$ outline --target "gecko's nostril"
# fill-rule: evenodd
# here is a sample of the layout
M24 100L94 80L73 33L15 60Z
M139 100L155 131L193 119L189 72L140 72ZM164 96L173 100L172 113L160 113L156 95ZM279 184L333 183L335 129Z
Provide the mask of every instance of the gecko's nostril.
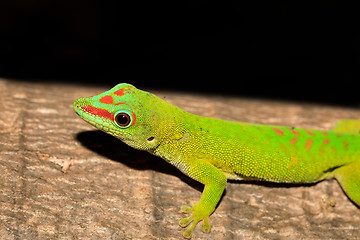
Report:
M74 102L73 107L75 111L77 111L82 110L82 106L83 108L87 103L86 104L86 99L84 98L79 98Z

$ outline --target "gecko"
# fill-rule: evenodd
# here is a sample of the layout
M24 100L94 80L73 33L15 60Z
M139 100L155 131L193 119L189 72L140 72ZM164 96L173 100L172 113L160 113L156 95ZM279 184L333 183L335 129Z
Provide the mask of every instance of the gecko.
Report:
M161 158L178 168L183 174L205 185L199 201L195 204L181 206L181 211L189 215L179 220L179 225L184 228L183 237L190 239L197 224L202 220L202 231L208 233L211 229L209 217L214 211L224 191L228 179L267 181L281 183L314 183L327 179L335 178L340 184L347 196L356 205L360 207L360 120L340 120L332 130L314 130L282 126L275 126L223 120L195 115L185 111L150 93L139 89L130 84L122 83L105 92L91 97L82 97L77 99L73 105L74 110L82 119L101 130L119 139L135 149L144 150Z

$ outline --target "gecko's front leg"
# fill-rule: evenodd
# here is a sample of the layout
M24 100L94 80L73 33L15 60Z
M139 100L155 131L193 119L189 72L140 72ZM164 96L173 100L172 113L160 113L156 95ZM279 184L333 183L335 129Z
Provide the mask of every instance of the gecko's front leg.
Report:
M194 161L187 161L180 165L179 169L187 175L195 180L200 182L205 185L202 195L199 202L192 206L182 206L181 208L182 212L187 213L192 213L189 217L180 219L179 223L181 227L186 227L192 222L191 226L182 233L185 238L191 238L192 233L198 222L203 221L202 232L210 232L211 227L209 223L209 218L210 214L214 211L222 195L226 185L227 180L224 174L218 169L216 167L205 161L199 160Z

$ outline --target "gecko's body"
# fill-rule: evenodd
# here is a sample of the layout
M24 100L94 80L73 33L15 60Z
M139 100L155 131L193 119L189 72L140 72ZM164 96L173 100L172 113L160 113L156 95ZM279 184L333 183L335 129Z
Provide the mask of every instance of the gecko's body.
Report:
M253 179L277 182L300 183L311 183L331 178L336 178L350 199L360 207L360 120L342 121L331 131L301 129L288 127L274 126L228 121L203 117L191 114L147 92L139 90L129 84L119 84L107 92L88 98L79 98L74 104L74 108L81 118L102 130L120 139L134 148L147 151L164 159L181 170L185 174L205 185L201 200L192 207L183 206L182 211L186 213L192 213L191 217L180 219L180 225L184 227L194 222L184 233L184 237L190 238L193 230L198 222L203 220L203 232L210 232L209 216L214 210L223 192L228 179Z

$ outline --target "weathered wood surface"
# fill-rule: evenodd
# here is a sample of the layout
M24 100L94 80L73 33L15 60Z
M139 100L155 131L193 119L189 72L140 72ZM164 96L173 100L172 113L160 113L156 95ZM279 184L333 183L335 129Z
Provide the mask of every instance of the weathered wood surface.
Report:
M77 97L94 95L107 89L86 86L17 82L0 79L0 239L181 239L182 230L177 223L181 215L179 209L182 204L199 199L202 186L186 177L164 161L145 152L133 150L114 138L96 130L76 116L72 108L72 103ZM308 186L289 187L285 185L232 182L227 185L227 190L217 210L211 217L212 231L210 235L202 233L199 226L195 231L192 239L360 239L360 210L348 200L335 180ZM172 103L195 114L225 119L270 124L290 125L309 128L329 129L341 118L360 118L360 110L336 107L238 98L234 97L198 95L182 93L152 91Z

